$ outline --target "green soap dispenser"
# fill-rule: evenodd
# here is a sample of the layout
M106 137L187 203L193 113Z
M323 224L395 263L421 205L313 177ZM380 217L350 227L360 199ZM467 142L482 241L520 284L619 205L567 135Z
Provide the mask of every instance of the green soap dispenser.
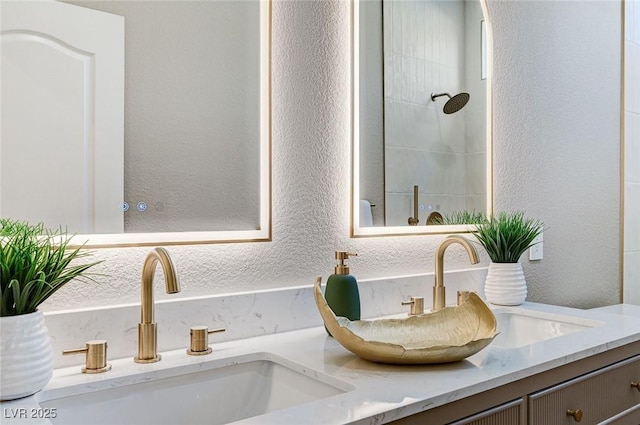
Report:
M336 316L345 317L353 321L360 320L361 316L359 292L357 282L355 277L349 274L349 268L344 262L351 256L357 256L357 253L352 253L337 251L334 257L340 262L335 268L335 273L328 278L325 291L325 298L329 307L330 307Z

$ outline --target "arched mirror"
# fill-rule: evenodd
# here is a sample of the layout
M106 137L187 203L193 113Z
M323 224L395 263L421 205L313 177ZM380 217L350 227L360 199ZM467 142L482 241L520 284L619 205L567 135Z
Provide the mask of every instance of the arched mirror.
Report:
M354 0L352 12L353 58L352 237L363 236L467 232L478 215L490 215L492 210L491 35L484 0Z
M229 1L207 0L148 1L48 0L6 0L1 6L2 123L0 150L0 216L45 223L48 228L64 227L90 246L117 246L271 240L270 136L270 60L271 2L267 0Z

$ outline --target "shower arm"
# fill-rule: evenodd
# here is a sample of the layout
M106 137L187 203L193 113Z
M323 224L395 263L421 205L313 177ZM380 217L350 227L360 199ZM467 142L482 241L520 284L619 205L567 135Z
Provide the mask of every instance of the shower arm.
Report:
M445 93L433 94L432 92L431 96L431 100L434 101L435 101L436 98L440 97L445 96L449 97L450 100L452 97L449 93Z

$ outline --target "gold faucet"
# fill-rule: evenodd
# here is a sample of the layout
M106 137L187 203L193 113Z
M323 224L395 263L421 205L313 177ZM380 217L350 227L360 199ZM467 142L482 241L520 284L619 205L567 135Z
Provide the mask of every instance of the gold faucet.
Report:
M455 235L451 235L444 239L444 240L439 246L436 252L435 263L435 284L433 290L433 312L445 308L446 302L444 280L444 254L448 246L455 243L461 244L467 250L471 264L477 264L479 261L477 252L469 240L461 236Z
M154 321L154 310L153 281L157 264L159 261L163 269L167 293L171 294L180 292L180 286L175 267L166 249L158 247L148 253L143 266L141 284L141 323L138 324L138 354L133 360L138 363L152 363L160 360L161 356L157 354L157 325Z

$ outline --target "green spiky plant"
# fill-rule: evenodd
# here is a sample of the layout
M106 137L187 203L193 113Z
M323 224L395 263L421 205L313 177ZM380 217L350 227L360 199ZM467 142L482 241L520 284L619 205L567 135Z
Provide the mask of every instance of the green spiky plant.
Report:
M534 245L533 241L543 230L543 223L539 220L531 218L526 218L524 212L518 211L516 212L501 212L497 216L493 216L484 222L476 224L473 233L479 242L484 248L494 263L517 263L521 255L529 248Z
M463 210L461 211L457 211L444 215L443 219L441 224L450 225L456 225L473 224L484 223L488 220L486 216L483 212L469 211Z
M73 279L96 281L91 276L97 274L89 273L89 269L102 261L77 264L76 260L90 256L91 252L81 249L84 247L69 248L71 238L62 229L55 231L48 229L41 223L33 225L27 222L9 219L0 219L0 316L14 316L35 312L40 304Z

